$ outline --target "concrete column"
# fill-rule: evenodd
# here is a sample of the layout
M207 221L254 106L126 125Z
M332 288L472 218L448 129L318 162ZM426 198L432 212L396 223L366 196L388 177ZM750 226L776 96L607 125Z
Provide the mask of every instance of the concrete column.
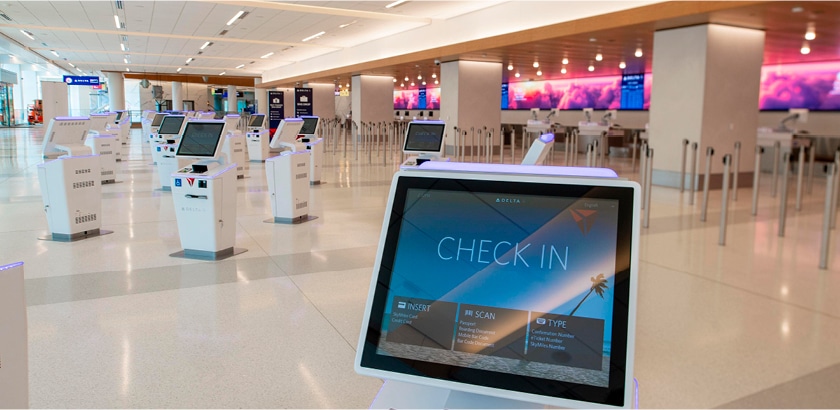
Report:
M107 72L106 74L110 104L110 108L112 111L117 110L125 110L125 87L123 74L119 72Z
M734 152L735 141L741 141L740 176L739 181L751 181L754 159L752 155L756 141L758 122L758 101L765 32L758 30L711 24L659 31L654 36L653 70L655 85L652 89L650 116L650 146L657 151L657 159L653 170L652 183L678 188L681 163L682 138L699 143L700 165L704 164L705 149L711 145L715 150L709 187L718 188L722 185L723 155Z
M176 81L172 81L172 109L175 111L179 111L183 110L183 95L182 97L183 86L182 82Z
M227 85L227 92L228 98L227 96L228 106L227 111L233 113L238 112L237 104L236 89L236 85Z
M489 129L494 129L494 146L498 141L501 124L501 101L502 63L466 61L453 61L443 63L440 68L441 107L440 112L440 119L446 123L446 155L454 155L454 126L468 130L472 127L477 129L485 126ZM476 139L483 143L484 139Z
M392 121L394 117L393 101L394 89L392 77L365 75L356 75L351 78L351 103L352 117L354 121L375 122Z
M320 117L320 118L331 119L335 117L335 85L331 83L329 84L318 84L308 83L303 85L313 89L313 115Z
M259 88L259 86L262 82L261 78L254 78L255 86L255 95L258 113L268 113L268 90L263 88Z

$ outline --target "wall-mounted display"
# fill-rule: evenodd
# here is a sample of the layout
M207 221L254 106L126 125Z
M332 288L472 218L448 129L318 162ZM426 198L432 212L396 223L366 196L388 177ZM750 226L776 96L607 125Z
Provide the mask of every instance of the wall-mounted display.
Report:
M503 96L502 109L517 110L527 110L536 108L548 110L552 108L563 110L573 110L591 107L600 110L604 109L647 110L650 106L650 96L652 75L648 73L619 76L610 76L522 82L503 84L502 94Z
M428 109L435 110L440 109L440 87L425 88L398 90L394 91L394 109L397 110L421 110Z
M762 66L759 100L759 110L782 110L786 111L791 108L806 108L812 111L835 111L840 110L840 61L826 62Z

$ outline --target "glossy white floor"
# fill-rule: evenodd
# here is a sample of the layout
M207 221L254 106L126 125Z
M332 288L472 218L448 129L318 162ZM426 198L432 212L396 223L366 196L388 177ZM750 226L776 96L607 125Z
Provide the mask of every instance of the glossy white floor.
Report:
M311 212L318 220L295 226L262 223L271 216L263 164L249 163L248 178L239 181L236 247L248 248L248 252L217 264L168 257L180 247L170 193L155 191L157 175L150 163L148 145L141 143L135 129L129 157L119 165L119 183L103 186L103 227L114 234L73 243L41 242L36 238L48 233L37 176L43 128L0 130L0 264L24 260L30 331L31 403L32 407L287 407L300 408L367 407L382 381L353 374L352 361L393 166L371 165L328 154L323 186L312 187ZM653 188L651 227L642 233L636 368L642 407L840 407L840 303L840 259L833 254L828 271L816 268L825 183L818 179L801 212L794 212L792 197L785 238L777 237L777 202L769 199L769 178L764 178L758 218L750 217L750 192L742 189L730 212L728 246L717 246L720 192L712 192L708 223L699 222L699 205L687 206L688 195L669 188ZM636 179L627 162L612 161L623 175ZM837 254L840 238L835 231L831 253Z

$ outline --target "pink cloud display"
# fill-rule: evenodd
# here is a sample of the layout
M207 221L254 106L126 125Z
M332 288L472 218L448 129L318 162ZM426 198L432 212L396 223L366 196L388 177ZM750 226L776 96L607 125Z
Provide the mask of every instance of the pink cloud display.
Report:
M506 109L515 110L538 108L547 110L553 108L564 110L573 110L585 108L606 109L615 109L626 108L621 106L622 76L604 76L597 77L570 79L521 82L508 84ZM652 76L645 73L643 93L644 101L641 109L649 109Z
M425 102L423 101L421 89L400 90L394 91L394 109L397 110L409 109L407 110L428 109L440 109L440 90L439 86L434 88L425 88Z
M790 108L804 108L817 111L829 111L840 110L840 61L828 62L779 65L769 65L762 67L759 100L759 109L764 110L786 110Z

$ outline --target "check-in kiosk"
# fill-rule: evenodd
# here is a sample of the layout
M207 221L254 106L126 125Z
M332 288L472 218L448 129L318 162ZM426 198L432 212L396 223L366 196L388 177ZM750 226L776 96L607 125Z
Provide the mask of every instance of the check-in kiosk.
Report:
M440 121L411 121L406 129L403 151L407 157L401 167L415 167L427 161L443 161L444 141L445 122Z
M164 118L158 131L158 135L163 138L163 143L152 143L152 155L157 167L160 185L160 189L166 191L171 190L171 174L188 165L189 161L185 159L180 159L176 157L176 152L183 130L187 123L185 115L169 115Z
M254 162L263 162L270 156L270 136L269 131L265 129L265 114L252 114L249 120L248 129L246 135L246 139L249 161Z
M237 164L236 169L236 178L244 178L244 165L246 161L246 155L245 151L246 143L245 135L237 128L240 118L240 114L229 114L224 117L225 129L225 134L222 149L222 154L226 156L228 162Z
M203 112L197 112L195 116L196 119L203 119L201 120L208 119L214 119L216 114L214 111L205 111L207 112L201 111Z
M107 127L112 115L108 113L95 113L90 115L90 127L85 145L91 148L93 154L100 156L100 167L101 184L116 183L116 151L118 147L115 135L109 131Z
M127 150L129 145L130 129L131 122L130 121L130 113L126 110L117 110L114 124L111 125L111 131L117 136L118 148L115 152L116 161L122 161L123 157L127 157L128 153Z
M616 110L608 110L604 115L601 121L595 122L592 121L592 116L595 111L591 108L585 108L583 112L587 120L578 123L579 139L580 137L578 152L585 152L588 145L593 144L597 139L600 143L600 138L608 133L612 125L612 122L617 118L617 114ZM599 149L605 149L604 146Z
M24 275L24 262L19 262L6 265L0 265L0 330L0 350L2 354L0 366L0 408L7 409L24 409L29 408L29 377L27 312Z
M235 164L227 163L221 152L225 125L224 121L208 120L194 120L188 122L184 130L175 157L197 161L171 175L172 180L171 187L182 250L169 256L208 260L220 260L245 251L234 247L236 226L236 206L237 188L235 172Z
M637 302L640 187L634 182L621 180L609 169L460 163L428 161L416 167L399 170L392 181L355 358L355 371L386 381L370 408L543 408L547 405L563 408L633 408L635 319Z
M305 222L316 218L309 215L308 206L310 190L309 163L311 156L305 149L295 150L301 146L295 142L303 125L303 120L299 118L288 118L281 121L271 143L272 148L288 147L293 150L283 152L279 155L265 160L265 166L273 218L264 222L293 224Z
M535 140L533 142L523 159L520 165L543 165L546 157L554 143L554 133L545 133Z
M144 110L142 116L141 125L143 140L150 143L151 139L147 137L150 136L152 132L151 128L151 124L153 119L156 112L152 110Z
M324 148L323 139L317 137L320 126L320 119L316 116L302 116L300 117L304 122L299 134L298 140L311 155L309 176L311 185L317 185L321 183L321 169L324 153Z
M44 139L44 158L59 158L38 165L38 172L44 206L51 234L40 239L70 241L105 234L111 231L101 231L101 168L99 156L93 155L90 147L84 145L90 126L89 117L56 117L50 121Z
M150 124L150 132L151 133L147 134L150 142L160 142L161 140L158 135L159 128L163 120L168 114L159 112L154 114Z
M763 172L771 172L774 167L775 155L773 148L777 142L780 144L780 154L779 158L784 158L784 155L789 155L793 150L795 145L794 140L794 136L797 132L796 125L808 122L809 109L789 109L789 114L780 121L779 125L775 128L758 128L756 144L765 148L760 158L760 170Z

